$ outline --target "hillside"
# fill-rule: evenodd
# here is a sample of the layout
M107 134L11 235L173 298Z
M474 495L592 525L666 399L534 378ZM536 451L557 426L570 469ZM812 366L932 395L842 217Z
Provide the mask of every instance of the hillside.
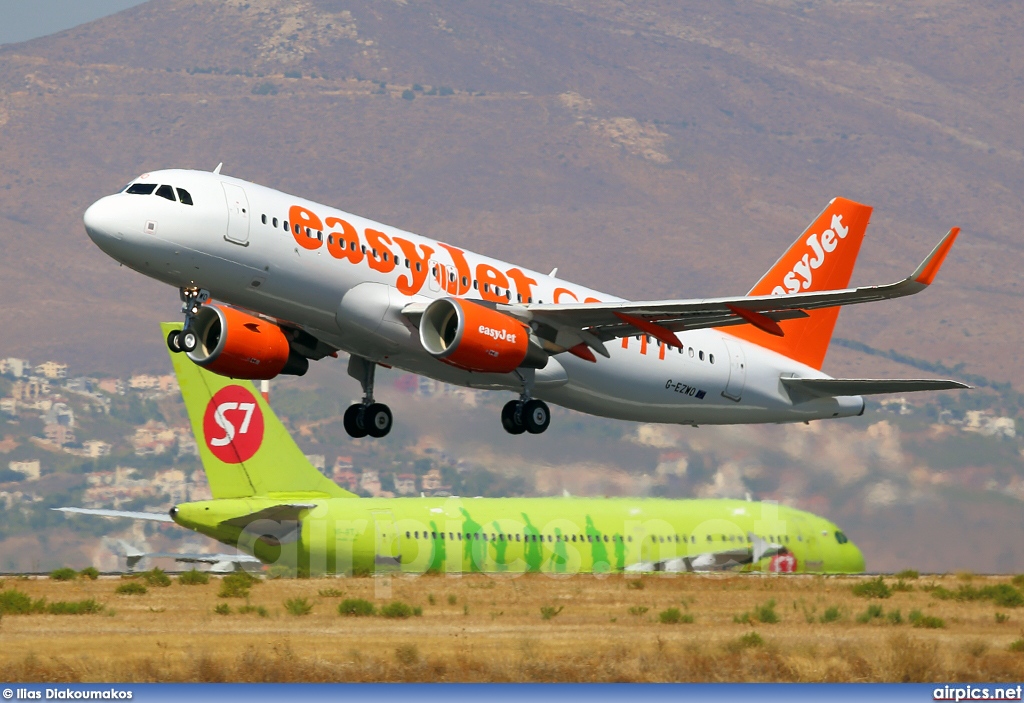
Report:
M153 320L177 315L177 293L112 264L84 235L80 216L89 203L147 169L174 166L210 169L222 160L227 173L301 194L403 227L543 269L558 265L566 277L631 298L744 292L834 194L861 200L877 208L854 282L886 282L906 274L951 224L965 231L934 290L913 299L845 311L837 335L1016 384L1024 333L1015 320L1023 249L1015 227L1021 207L1024 143L1021 131L1024 9L1004 3L910 2L890 6L861 2L644 3L527 0L518 3L357 0L170 0L143 5L60 34L0 49L0 289L0 355L64 358L81 371L158 367L164 353L151 334ZM835 347L825 365L831 373L909 374L904 366ZM416 84L415 100L401 99Z

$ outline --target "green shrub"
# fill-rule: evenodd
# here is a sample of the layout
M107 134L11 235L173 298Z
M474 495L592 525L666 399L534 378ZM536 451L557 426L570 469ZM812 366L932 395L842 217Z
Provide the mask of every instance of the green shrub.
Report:
M63 567L65 568L60 568L53 571L49 574L50 579L58 581L68 581L77 579L78 574L75 570L69 567Z
M454 94L454 90L449 87L442 86L438 88L438 94L441 96L449 96Z
M415 99L415 92L409 89L407 89L402 92L401 97L406 100L410 100L410 101Z
M436 599L433 593L429 593L428 596L428 602L431 606L436 604Z
M5 614L27 614L43 612L46 606L45 599L34 600L27 594L16 589L0 591L0 613Z
M234 597L241 598L249 597L250 587L260 582L259 579L243 571L237 571L226 576L222 579L221 588L217 597L226 598Z
M347 616L369 616L374 615L376 610L374 605L370 602L364 599L345 599L339 604L338 609L339 614Z
M1024 574L1020 574L1022 575L1017 575L1012 578L1012 585L1019 587L1024 587Z
M1008 648L1012 652L1024 652L1024 638L1019 638L1011 643Z
M83 614L94 614L102 612L103 606L93 599L78 601L59 601L48 604L46 613L59 615L66 614L76 615Z
M890 624L897 625L902 624L902 617L899 609L889 612L886 618Z
M179 584L184 585L204 585L209 583L209 573L199 571L194 568L192 569L181 573L178 577Z
M881 576L874 579L856 584L852 587L853 595L866 598L891 598L892 592Z
M820 623L826 624L838 621L841 617L841 612L839 606L831 606L826 608L820 618Z
M248 604L238 607L238 612L241 614L247 614L254 613L262 617L268 617L269 614L265 607L261 606L255 606Z
M447 601L449 605L456 605L457 601L457 596L454 594L449 594L447 597Z
M297 616L307 615L313 610L313 605L305 598L296 597L289 599L284 602L285 609L289 614Z
M636 580L630 580L626 582L627 588L634 590L642 590L645 588L645 584L643 580L638 579Z
M995 622L998 624L1002 624L1006 623L1009 619L1008 615L1004 613L996 612L995 615Z
M142 595L147 593L147 587L139 582L133 581L126 581L118 586L115 590L115 593L121 595Z
M382 607L379 614L386 618L390 618L405 619L411 617L414 613L412 607L405 603L400 601L394 601Z
M328 588L324 589L320 589L317 594L322 597L342 597L346 594L342 590L334 588Z
M895 574L896 579L914 580L919 578L919 572L915 570L911 569L906 569Z
M79 576L86 579L93 580L97 580L100 574L98 570L94 567L91 566L79 571Z
M909 614L908 619L913 627L932 629L945 628L945 621L938 617L922 614L920 610L914 610Z
M649 609L645 606L633 606L628 609L629 614L635 616L639 616L643 615L647 613Z
M564 606L559 606L557 609L552 606L543 606L539 608L543 620L549 620L558 615L562 611Z
M913 585L907 583L902 579L898 579L896 583L891 587L894 592L912 592L914 589Z
M159 587L167 587L171 585L171 580L163 570L157 567L141 574L142 579L150 586Z
M677 608L673 607L665 610L659 613L659 621L663 624L676 624L680 622L682 615L681 611Z
M214 613L221 615L228 615L232 612L230 606L226 603L222 603L217 605L214 609Z
M738 642L741 648L756 648L764 645L764 640L756 631L752 631L739 638Z
M774 624L779 622L779 618L775 611L775 606L776 604L774 600L768 600L765 604L755 607L754 616L757 621L767 624Z
M857 622L862 624L867 623L875 619L881 618L883 614L883 610L881 606L876 604L873 604L868 606L864 613L862 613L856 617Z

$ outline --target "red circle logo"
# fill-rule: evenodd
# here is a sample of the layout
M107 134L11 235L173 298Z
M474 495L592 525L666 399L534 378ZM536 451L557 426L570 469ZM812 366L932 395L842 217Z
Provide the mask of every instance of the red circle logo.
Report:
M264 421L262 412L256 399L251 392L242 386L232 385L221 389L211 398L205 412L203 424L204 439L209 450L222 462L234 464L244 462L252 457L260 448L264 432Z
M795 556L788 552L774 555L770 560L768 567L768 571L772 573L795 573L797 568L797 561Z

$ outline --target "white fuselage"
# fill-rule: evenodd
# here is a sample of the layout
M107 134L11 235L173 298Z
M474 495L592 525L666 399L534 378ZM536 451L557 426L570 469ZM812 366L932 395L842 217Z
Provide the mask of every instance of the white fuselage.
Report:
M88 234L106 254L139 272L173 286L205 288L218 300L296 324L327 344L367 359L461 386L519 392L524 385L520 375L465 372L433 357L422 348L416 327L400 313L406 305L447 296L500 303L614 301L620 298L445 244L275 190L219 174L184 170L166 170L143 175L136 183L167 184L189 192L193 205L153 195L121 193L100 199L84 215ZM795 402L779 380L781 376L828 378L820 371L716 329L678 333L683 350L673 349L645 336L609 341L610 359L598 355L596 363L565 353L552 356L543 370L522 372L533 385L533 397L594 415L645 422L695 424L787 422L857 415L864 410L862 397L829 397ZM360 247L358 253L340 244L345 234ZM308 222L322 226L305 234ZM300 232L295 232L296 213L300 215Z

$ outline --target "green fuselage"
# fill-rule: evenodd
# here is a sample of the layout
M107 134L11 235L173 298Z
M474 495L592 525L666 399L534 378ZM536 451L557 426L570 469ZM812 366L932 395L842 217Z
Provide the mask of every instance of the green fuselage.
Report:
M696 500L573 498L331 498L296 494L180 503L172 514L176 523L243 550L266 563L279 563L314 573L370 573L386 570L406 572L541 572L559 574L691 569L666 567L685 557L698 560L712 554L748 552L748 559L734 568L751 571L769 571L770 556L753 561L755 536L775 546L773 554L788 555L791 569L800 572L863 572L863 555L833 523L815 515L772 503L712 499ZM261 512L275 517L251 522L245 530L231 520Z

